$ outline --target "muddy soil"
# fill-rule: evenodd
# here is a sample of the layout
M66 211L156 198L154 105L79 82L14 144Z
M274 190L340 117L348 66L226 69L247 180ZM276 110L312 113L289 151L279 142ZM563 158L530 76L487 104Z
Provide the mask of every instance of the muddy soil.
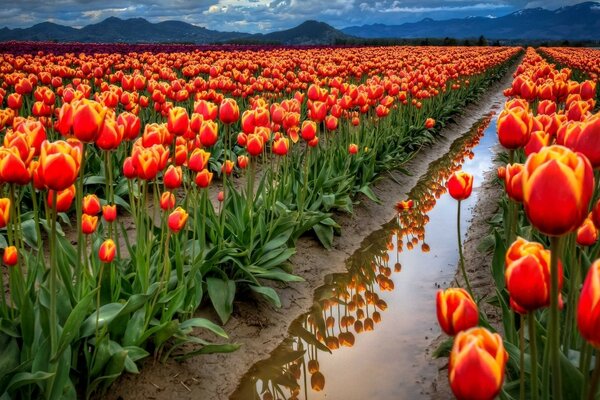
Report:
M294 273L304 278L305 282L277 287L283 306L278 310L260 299L246 298L235 303L233 316L223 328L229 333L231 342L241 344L241 348L234 353L206 355L193 358L181 363L171 360L163 364L152 360L145 362L139 375L127 375L118 380L102 398L131 400L144 399L227 399L236 388L241 377L254 363L267 357L287 336L290 323L312 305L314 289L322 285L324 277L328 274L345 271L345 261L359 246L365 236L378 229L396 214L393 206L407 189L412 187L426 170L429 164L447 152L452 142L464 133L489 110L491 104L500 104L503 99L502 90L511 83L511 70L502 80L494 84L477 102L467 106L454 122L445 127L439 140L432 146L421 151L406 167L411 176L395 172L383 176L374 186L374 191L382 203L377 204L363 197L359 198L353 215L339 215L336 219L342 227L342 235L335 239L334 248L328 251L312 238L306 236L297 242L297 253L291 260L294 265ZM480 279L473 277L472 281L479 290L486 290L484 283L488 269L475 267L475 256L478 236L470 232L470 237L465 244L467 248L467 259L472 260L468 268L477 274L482 274ZM479 202L496 200L494 193L485 193ZM430 362L430 355L424 355L424 362ZM451 398L448 394L438 398ZM475 210L477 215L484 210ZM431 387L431 393L438 392Z

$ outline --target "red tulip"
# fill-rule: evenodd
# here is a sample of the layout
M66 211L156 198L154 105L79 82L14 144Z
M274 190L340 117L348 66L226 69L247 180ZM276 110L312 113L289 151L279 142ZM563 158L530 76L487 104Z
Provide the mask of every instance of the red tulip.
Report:
M460 333L456 336L450 356L448 371L451 389L458 400L493 400L501 389L504 378L505 366L508 359L508 355L504 348L502 338L497 334L493 334L484 328L477 327Z
M14 246L9 246L4 249L3 258L3 263L8 266L15 266L18 262L18 251L16 247Z
M70 187L78 177L82 154L81 153L81 148L77 143L60 141L52 142L44 141L42 145L38 171L40 178L48 188L59 191Z
M166 191L161 194L160 202L160 206L162 210L167 211L172 209L175 207L176 201L174 194L170 192Z
M196 174L195 182L197 186L201 188L205 188L209 186L211 182L213 177L213 173L208 171L207 169L202 170Z
M11 202L10 198L0 198L0 228L5 228L8 224L10 220L10 212Z
M74 185L71 186L63 190L57 191L56 208L56 212L66 212L70 207L75 196L76 190ZM50 208L54 208L53 198L55 191L51 189L52 190L48 190L47 203Z
M592 246L597 242L598 238L598 230L595 226L594 223L589 216L578 229L577 232L577 243L581 246Z
M188 217L188 213L181 207L177 207L168 217L168 227L172 232L177 233L184 227L187 221Z
M211 120L206 120L202 122L199 133L199 137L200 141L204 147L211 147L217 142L218 138L218 127L217 123Z
M99 249L99 253L98 253L100 261L104 263L110 263L114 260L116 252L116 245L112 239L106 239L101 245Z
M234 99L230 98L226 98L222 100L219 109L219 119L225 124L231 124L236 122L239 118L240 110L239 112L239 107L237 103Z
M551 283L550 268L550 251L543 248L541 244L527 241L520 237L508 248L505 259L505 279L510 298L511 307L518 313L524 314L550 305L550 287ZM559 292L562 287L563 278L562 265L559 261L558 268L559 274L558 278ZM559 303L562 302L559 295Z
M108 222L113 222L116 220L117 216L117 207L118 206L114 205L107 204L102 207L103 218Z
M580 294L577 312L577 324L582 337L593 345L596 349L600 349L600 329L597 328L600 326L600 260L596 260L589 269Z
M82 216L82 220L81 224L82 233L88 235L94 233L96 230L98 221L98 217L94 215L84 214Z
M94 142L99 133L106 115L107 109L101 104L95 101L83 99L75 103L72 104L73 108L72 115L72 131L74 136L81 141L87 143Z
M95 194L88 194L83 198L82 205L82 209L83 213L90 215L96 215L101 212L101 207L100 202L98 198Z
M438 321L443 331L450 336L455 336L458 332L469 329L477 325L479 321L478 307L467 291L461 288L450 288L445 290L438 290L436 297L436 309Z
M525 146L529 140L530 134L532 127L532 118L527 110L519 107L508 109L504 109L498 117L497 125L498 137L501 145L508 149L516 149Z
M452 174L446 183L446 187L448 188L450 194L454 199L459 200L463 200L469 197L472 191L473 177L472 175L463 171L457 171Z
M172 165L170 165L167 169L164 174L163 179L164 186L168 189L174 189L178 188L182 185L183 179L183 173L181 167Z
M174 107L169 110L168 115L167 128L170 133L177 136L181 136L186 134L189 128L189 117L185 108L181 107Z
M573 231L579 227L587 215L588 207L594 187L594 180L592 167L586 157L575 153L563 146L553 145L544 148L528 157L523 173L523 202L526 214L533 226L546 235L558 236Z

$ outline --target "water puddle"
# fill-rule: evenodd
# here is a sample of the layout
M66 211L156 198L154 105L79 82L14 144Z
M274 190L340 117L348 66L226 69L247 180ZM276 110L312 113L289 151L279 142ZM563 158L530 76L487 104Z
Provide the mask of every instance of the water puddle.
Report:
M411 211L400 213L379 230L366 237L361 246L346 262L347 272L328 276L324 285L316 290L312 309L294 321L289 330L289 336L267 359L256 364L245 375L231 399L350 399L426 399L420 379L437 376L436 368L427 362L425 352L432 339L439 335L435 312L435 293L439 287L447 287L454 276L458 259L456 239L456 202L446 192L445 181L453 171L462 169L475 175L473 195L463 202L461 229L465 235L485 172L490 168L493 156L491 148L496 142L496 121L491 112L452 144L448 153L430 164L429 169L407 195L416 205Z

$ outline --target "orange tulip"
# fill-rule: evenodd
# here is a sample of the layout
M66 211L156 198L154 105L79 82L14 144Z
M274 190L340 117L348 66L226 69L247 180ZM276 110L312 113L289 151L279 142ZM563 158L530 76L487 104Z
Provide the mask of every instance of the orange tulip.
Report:
M112 239L106 239L101 245L98 253L100 261L104 263L110 263L114 260L116 252L116 245Z
M82 233L88 235L94 233L96 230L98 221L98 217L94 215L84 214L82 216L82 220L81 225Z
M426 129L430 129L434 128L436 123L435 119L431 118L427 118L425 122L425 127Z
M261 154L263 150L264 144L263 138L261 135L255 134L250 134L247 139L246 148L246 149L251 156L257 156Z
M302 138L308 142L309 141L313 140L316 136L317 130L317 126L315 122L306 120L302 123L301 132L301 134Z
M170 192L166 191L161 194L160 202L160 206L162 210L167 211L173 209L175 206L176 200L174 194Z
M83 213L90 215L96 215L101 212L101 207L100 202L98 198L95 194L88 194L83 198L82 205L82 209Z
M459 200L463 200L469 197L472 191L473 177L472 175L463 171L457 171L452 174L446 183L446 187L448 188L450 194L454 199Z
M181 107L174 107L169 109L168 113L167 128L170 133L177 136L181 136L186 134L189 128L189 117L185 108Z
M530 154L539 152L542 148L547 146L550 144L551 136L542 130L538 130L540 131L535 131L531 133L530 138L526 145L525 145L524 149L526 156L529 156Z
M588 207L594 187L594 180L592 167L586 157L575 153L563 146L553 145L542 149L528 157L523 172L523 201L526 214L532 224L542 233L553 236L558 236L572 231L579 227L587 215Z
M497 126L498 137L501 145L508 149L517 149L526 145L529 140L533 122L531 116L527 110L519 107L508 109L504 109L498 117Z
M76 103L72 104L73 108L72 113L72 131L74 136L81 141L87 143L94 142L99 133L106 115L107 109L101 104L95 101L83 99Z
M128 179L132 179L136 177L137 175L137 171L132 157L128 157L124 160L123 167L123 175Z
M395 206L395 209L399 212L403 211L404 210L408 210L412 209L414 205L414 201L411 199L407 200L398 202Z
M227 175L230 175L233 171L235 164L232 160L225 160L222 166L221 171Z
M513 200L520 203L523 201L523 185L522 181L524 165L522 164L517 163L513 164L507 164L505 171L505 189L508 196Z
M45 140L42 145L38 171L40 178L48 188L58 191L66 189L74 183L78 176L81 162L81 147L75 142L56 141L51 143Z
M63 190L57 191L56 208L56 212L66 212L70 207L75 196L76 189L74 185L71 186ZM48 190L47 203L50 208L54 208L53 198L55 190Z
M107 204L102 207L102 211L103 217L107 222L113 222L116 220L117 216L117 207L118 206L114 205Z
M273 142L272 149L273 153L277 155L283 156L287 154L289 150L289 139L287 138L280 137Z
M4 249L3 258L3 263L8 266L15 266L18 262L18 251L16 247L14 246L9 246Z
M96 145L101 149L106 151L113 150L117 149L121 143L123 139L124 135L124 126L118 124L115 119L105 118L104 122L97 137L95 141Z
M527 241L520 237L508 248L505 258L505 279L510 298L511 307L521 315L550 305L550 262L551 252L538 243ZM559 261L558 268L559 274L558 278L559 290L562 286L563 278L562 265ZM559 295L559 304L562 302Z
M183 173L181 167L172 165L170 165L165 172L163 178L164 186L168 189L174 189L178 188L182 185L183 179Z
M330 115L328 115L325 119L325 124L326 128L330 131L333 131L337 129L338 125L338 118L334 116Z
M208 169L203 169L203 170L197 173L195 180L196 185L201 188L205 188L209 186L211 182L213 177L213 173L208 171Z
M21 157L19 151L16 147L2 147L0 150L0 180L7 183L11 183L21 185L25 185L29 183L31 179L31 177L28 169Z
M11 202L10 198L0 198L0 228L5 228L8 224L10 220L10 212Z
M199 133L199 139L203 146L207 147L211 147L217 142L218 138L218 127L217 123L211 120L206 120L202 122Z
M168 217L168 227L172 232L177 233L184 227L187 221L188 217L188 213L181 207L177 207Z
M579 300L577 312L577 324L582 337L592 344L595 348L600 349L600 329L597 328L600 326L600 260L596 260L590 267L582 288Z
M247 168L249 161L249 160L248 156L242 155L241 155L237 157L237 163L240 169L244 169Z
M348 150L349 154L354 155L358 153L358 145L352 143L348 146Z
M117 124L123 127L123 138L127 140L132 140L138 137L141 129L141 123L140 118L133 114L129 112L122 112L117 118Z
M206 168L210 157L210 153L205 151L202 149L195 148L192 152L189 159L188 164L189 169L193 171L198 172Z
M23 99L21 94L16 93L12 93L8 95L7 99L7 103L8 107L14 110L18 110L22 107L23 103Z
M594 168L600 167L600 114L597 114L585 122L583 124L582 128L569 136L567 140L565 140L565 145L574 151L581 153L587 157Z
M454 336L459 332L477 326L479 320L478 307L467 291L461 288L451 288L444 290L438 290L436 297L436 309L438 321L443 331L450 336Z
M505 365L508 359L508 355L504 348L502 338L497 334L493 334L484 328L477 327L460 333L456 336L450 356L448 371L451 389L458 400L493 400L501 389L504 378Z
M239 107L237 103L234 99L230 98L226 98L222 100L219 109L219 119L225 124L231 124L235 122L239 119L239 113L240 115Z
M594 245L597 241L598 237L598 230L595 226L594 223L589 216L578 229L577 232L577 243L581 246L590 246Z

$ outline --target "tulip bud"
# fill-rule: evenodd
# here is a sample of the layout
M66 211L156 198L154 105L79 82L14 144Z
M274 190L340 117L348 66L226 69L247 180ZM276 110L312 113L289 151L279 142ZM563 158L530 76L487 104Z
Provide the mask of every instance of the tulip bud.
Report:
M531 133L530 138L526 145L524 149L526 156L529 156L530 154L539 152L542 148L548 146L550 142L551 136L542 130L538 130L540 131L535 131Z
M177 233L184 227L187 221L188 217L188 213L181 207L177 207L168 217L168 227L172 232Z
M189 126L189 117L185 108L181 107L174 107L169 110L168 115L167 128L170 133L177 136L181 136L187 133Z
M97 215L101 211L101 207L100 202L98 198L95 194L88 194L83 198L82 205L82 209L83 213L90 215Z
M211 120L206 120L202 122L199 133L199 137L200 141L204 147L211 147L217 142L218 138L218 127L217 123Z
M222 166L221 171L227 175L230 175L233 171L233 169L235 165L233 161L231 160L225 160L225 161Z
M600 260L596 260L590 267L584 282L579 299L577 314L577 322L578 328L583 338L592 344L596 349L600 349L600 329L597 328L600 326Z
M84 214L82 216L82 226L81 224L82 233L88 235L94 233L96 230L98 221L98 217L94 215Z
M514 164L507 164L505 171L505 189L508 196L513 200L517 202L522 203L523 199L523 185L522 181L524 165L522 164L516 163Z
M72 124L72 130L75 137L81 141L87 143L94 142L99 133L106 115L107 109L101 104L95 101L84 99L76 103L73 103Z
M170 192L166 191L161 194L160 202L160 206L162 210L167 211L173 209L175 206L176 200L174 194Z
M18 262L18 252L16 247L14 246L9 246L4 249L3 258L3 263L7 266L15 266Z
M202 149L197 148L192 151L188 163L188 168L194 172L198 172L206 168L210 157L210 153L205 151Z
M219 108L219 119L225 124L231 124L235 122L239 119L239 113L240 115L239 107L237 103L234 99L230 98L225 98L227 99L223 99Z
M431 118L427 118L425 122L425 127L426 129L430 129L434 128L436 123L435 119Z
M531 223L542 233L553 236L563 235L578 228L586 217L594 186L594 179L592 167L586 157L575 153L563 146L553 145L544 148L528 157L523 173L523 201L525 212Z
M114 260L116 252L116 245L112 239L106 239L101 245L99 249L99 253L98 253L100 261L104 263L110 263Z
M10 220L10 212L11 202L10 198L0 198L0 228L5 228Z
M102 207L103 218L109 223L115 221L117 217L117 206L115 205L111 205L107 204Z
M244 155L241 155L237 157L237 163L240 169L244 169L247 168L249 162L249 158L248 157Z
M454 199L459 200L463 200L469 197L472 191L473 177L472 175L463 171L457 171L452 174L446 183L446 187L448 188L450 194Z
M168 189L174 189L178 188L182 185L183 179L183 173L181 167L172 165L170 165L167 169L164 174L163 179L164 186Z
M63 190L57 192L56 199L56 212L66 212L70 207L75 196L76 189L74 185L71 186ZM55 190L48 190L47 203L50 208L54 208L55 204L53 202Z
M529 140L530 133L533 121L528 111L519 107L503 110L498 117L497 125L498 137L501 145L508 149L517 149L526 145Z
M542 244L527 241L520 237L508 248L505 259L505 279L510 298L510 305L517 313L524 314L550 305L550 286L551 282L550 269L550 251L543 248ZM559 274L558 279L560 292L563 280L562 265L559 261L558 268ZM560 296L559 303L563 304Z
M443 331L450 336L454 336L459 332L477 326L479 319L478 308L474 301L467 291L461 288L450 288L446 290L438 290L436 297L436 308L438 321Z
M39 161L39 167L38 171L41 179L47 187L53 190L63 190L73 185L78 176L82 157L81 148L69 142L59 141L53 142L43 141Z
M577 243L581 246L590 246L594 245L597 241L598 237L598 230L595 226L591 218L589 216L578 229L577 232Z
M195 180L196 185L201 188L205 188L209 186L211 182L213 177L213 173L208 171L208 169L203 169L203 170L197 173Z
M451 389L458 400L487 399L494 399L501 389L504 378L505 366L508 359L508 355L504 348L502 338L497 334L493 334L484 328L476 327L458 334L455 339L450 356L448 371Z
M257 156L261 154L263 150L264 144L264 142L262 136L253 133L253 134L248 135L246 146L246 149L251 156Z
M301 134L302 138L307 142L312 140L316 137L317 127L317 126L315 122L306 120L302 123Z

